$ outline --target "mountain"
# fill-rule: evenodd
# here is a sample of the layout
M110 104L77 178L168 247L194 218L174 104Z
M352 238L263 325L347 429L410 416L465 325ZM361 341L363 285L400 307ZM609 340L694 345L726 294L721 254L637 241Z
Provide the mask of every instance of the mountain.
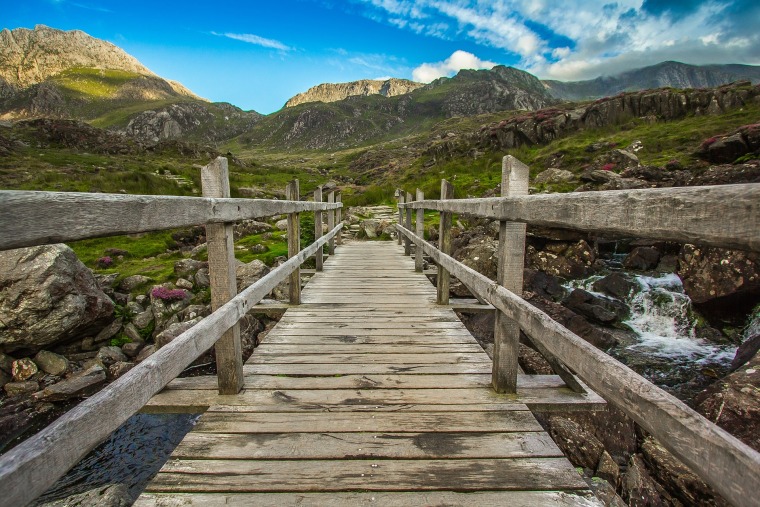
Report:
M488 70L463 70L451 78L440 78L403 95L389 96L375 94L348 97L334 102L309 102L285 108L264 118L249 131L239 136L236 142L243 148L261 145L278 148L337 149L416 132L429 127L435 122L448 118L469 116L507 110L537 110L556 102L534 75L510 67L498 66Z
M402 79L391 78L386 80L362 80L345 83L326 83L315 86L304 92L296 95L286 102L285 107L293 107L303 103L314 102L334 102L353 96L381 95L387 97L391 97L408 93L425 85L424 84Z
M551 95L559 99L572 101L594 99L615 95L623 92L668 87L683 89L694 88L710 88L740 80L750 80L754 84L760 83L760 66L742 65L737 64L696 66L673 61L667 61L655 65L625 72L612 76L601 76L591 80L566 82L550 80L542 81Z
M180 139L208 143L214 143L233 137L250 128L262 117L254 111L247 112L226 103L212 103L198 97L180 84L157 76L133 57L114 45L77 30L64 31L39 25L32 30L23 28L0 31L0 119L49 118L84 120L95 126L127 134L144 143L150 144L169 139Z

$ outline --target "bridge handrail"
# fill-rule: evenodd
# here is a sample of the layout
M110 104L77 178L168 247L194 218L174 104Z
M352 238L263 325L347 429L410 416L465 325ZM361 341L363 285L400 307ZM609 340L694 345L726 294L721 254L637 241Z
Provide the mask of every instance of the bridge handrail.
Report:
M474 295L493 306L516 323L531 339L576 372L593 389L604 398L614 403L701 477L707 483L735 505L750 505L754 499L760 480L760 454L756 451L612 357L598 349L555 321L548 315L497 283L442 252L405 227L397 225L397 230L465 285Z
M537 226L561 228L581 231L650 238L756 251L760 250L760 183L712 186L542 194L508 197L441 200L425 200L399 203L400 208L436 210L442 212L457 213L504 221L519 222Z
M297 212L313 210L317 213L340 209L342 203L298 202L298 183L295 179L288 187L288 194L295 199L285 201L195 197L135 196L72 193L0 191L0 250L64 241L135 232L144 232L204 224L222 224L218 244L211 245L212 237L208 236L210 271L212 262L211 249L224 250L223 244L231 245L231 233L223 229L233 221L289 213L289 259L256 282L215 309L213 313L157 351L101 391L82 402L35 435L0 457L0 482L3 486L0 506L26 505L43 493L74 465L142 407L201 354L220 341L252 307L264 298L280 283L298 273L300 265L334 239L343 227L342 221L324 235L319 230L316 241L302 250L292 247L299 244ZM228 187L226 159L220 157L204 168L204 177L212 178L211 191L219 191L213 186ZM217 364L221 389L222 370L242 369L241 365ZM223 289L224 279L217 282L211 276L212 304L216 289ZM97 224L101 220L113 220L112 224ZM77 227L79 219L89 221Z

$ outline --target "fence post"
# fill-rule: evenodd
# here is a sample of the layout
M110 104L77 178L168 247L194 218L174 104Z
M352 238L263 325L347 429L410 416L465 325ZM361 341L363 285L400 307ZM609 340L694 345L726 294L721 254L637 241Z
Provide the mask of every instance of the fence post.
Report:
M228 301L237 295L236 277L232 223L214 223L206 225L206 232L212 312L216 310ZM219 394L237 394L243 387L242 353L239 326L237 323L225 332L215 345ZM201 169L202 193L204 197L230 198L228 162L225 157L219 157Z
M398 208L398 224L402 226L404 221L403 216L403 209L400 205ZM402 189L397 189L398 199L398 204L404 204L404 193ZM398 233L398 245L401 245L403 240L403 235L400 233Z
M336 226L335 221L336 214L334 209L332 209L327 211L328 221L328 230L330 231ZM328 255L333 256L335 253L335 242L334 237L329 239L328 246ZM331 204L335 202L335 190L330 190L327 195L327 202Z
M452 214L449 212L440 212L439 241L439 250L446 255L451 255L451 236ZM441 305L449 305L450 274L446 269L439 265L437 276L437 303ZM451 199L453 196L453 186L445 179L441 181L441 200Z
M412 208L406 208L405 213L404 227L409 230L411 230L411 224ZM411 240L408 238L404 238L404 256L411 256ZM409 203L413 201L411 193L407 192L406 195L406 202Z
M300 213L288 213L288 259L296 256L300 251ZM294 272L289 275L289 295L290 303L295 305L300 304L301 294L301 289L300 268L297 268ZM300 199L300 193L299 180L294 179L286 186L286 200L297 201Z
M323 212L315 209L314 215L315 237L315 241L319 240L323 233L322 218ZM323 248L319 248L315 254L316 271L318 272L323 270ZM319 185L314 192L314 201L317 203L322 203L322 189Z
M416 235L424 239L424 209L418 208L416 214ZM415 248L415 272L423 272L423 250L418 244ZM424 194L422 190L418 189L416 191L416 200L420 201L424 200Z
M517 389L518 359L520 329L517 323L500 312L497 312L495 321L492 381L495 391L501 393L515 393ZM500 225L497 282L517 295L522 295L526 224L502 221ZM503 158L501 189L501 197L511 197L528 195L529 177L529 167L509 154Z
M342 222L342 208L336 208L336 226ZM337 190L335 199L336 203L342 203L342 192L338 191ZM336 236L336 245L342 245L342 229L341 233Z

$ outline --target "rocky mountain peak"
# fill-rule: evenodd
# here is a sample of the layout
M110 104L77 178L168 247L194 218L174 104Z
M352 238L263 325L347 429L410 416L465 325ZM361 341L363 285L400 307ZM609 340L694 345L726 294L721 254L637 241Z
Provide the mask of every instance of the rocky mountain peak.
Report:
M296 95L286 102L285 107L290 107L309 102L336 102L354 96L382 95L386 97L391 97L406 94L425 85L404 79L391 78L386 80L362 80L345 83L326 83L315 86L304 92Z
M19 91L44 81L50 77L72 68L88 68L118 70L149 76L156 76L136 59L118 47L110 43L93 37L79 30L65 31L38 24L34 29L18 28L13 30L3 29L0 33L0 98L10 96Z

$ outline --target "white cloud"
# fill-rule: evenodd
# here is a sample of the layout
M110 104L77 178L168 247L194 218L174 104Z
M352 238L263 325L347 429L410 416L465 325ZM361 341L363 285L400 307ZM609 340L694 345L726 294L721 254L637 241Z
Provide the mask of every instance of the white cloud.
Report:
M482 60L473 54L462 50L456 50L450 57L443 61L434 63L424 63L413 70L412 75L414 81L428 83L438 78L453 75L463 69L489 69L498 64L493 62Z
M225 37L236 40L260 46L262 47L274 49L282 51L290 51L293 49L279 41L272 39L268 39L257 35L251 34L221 33L212 32L213 35Z

